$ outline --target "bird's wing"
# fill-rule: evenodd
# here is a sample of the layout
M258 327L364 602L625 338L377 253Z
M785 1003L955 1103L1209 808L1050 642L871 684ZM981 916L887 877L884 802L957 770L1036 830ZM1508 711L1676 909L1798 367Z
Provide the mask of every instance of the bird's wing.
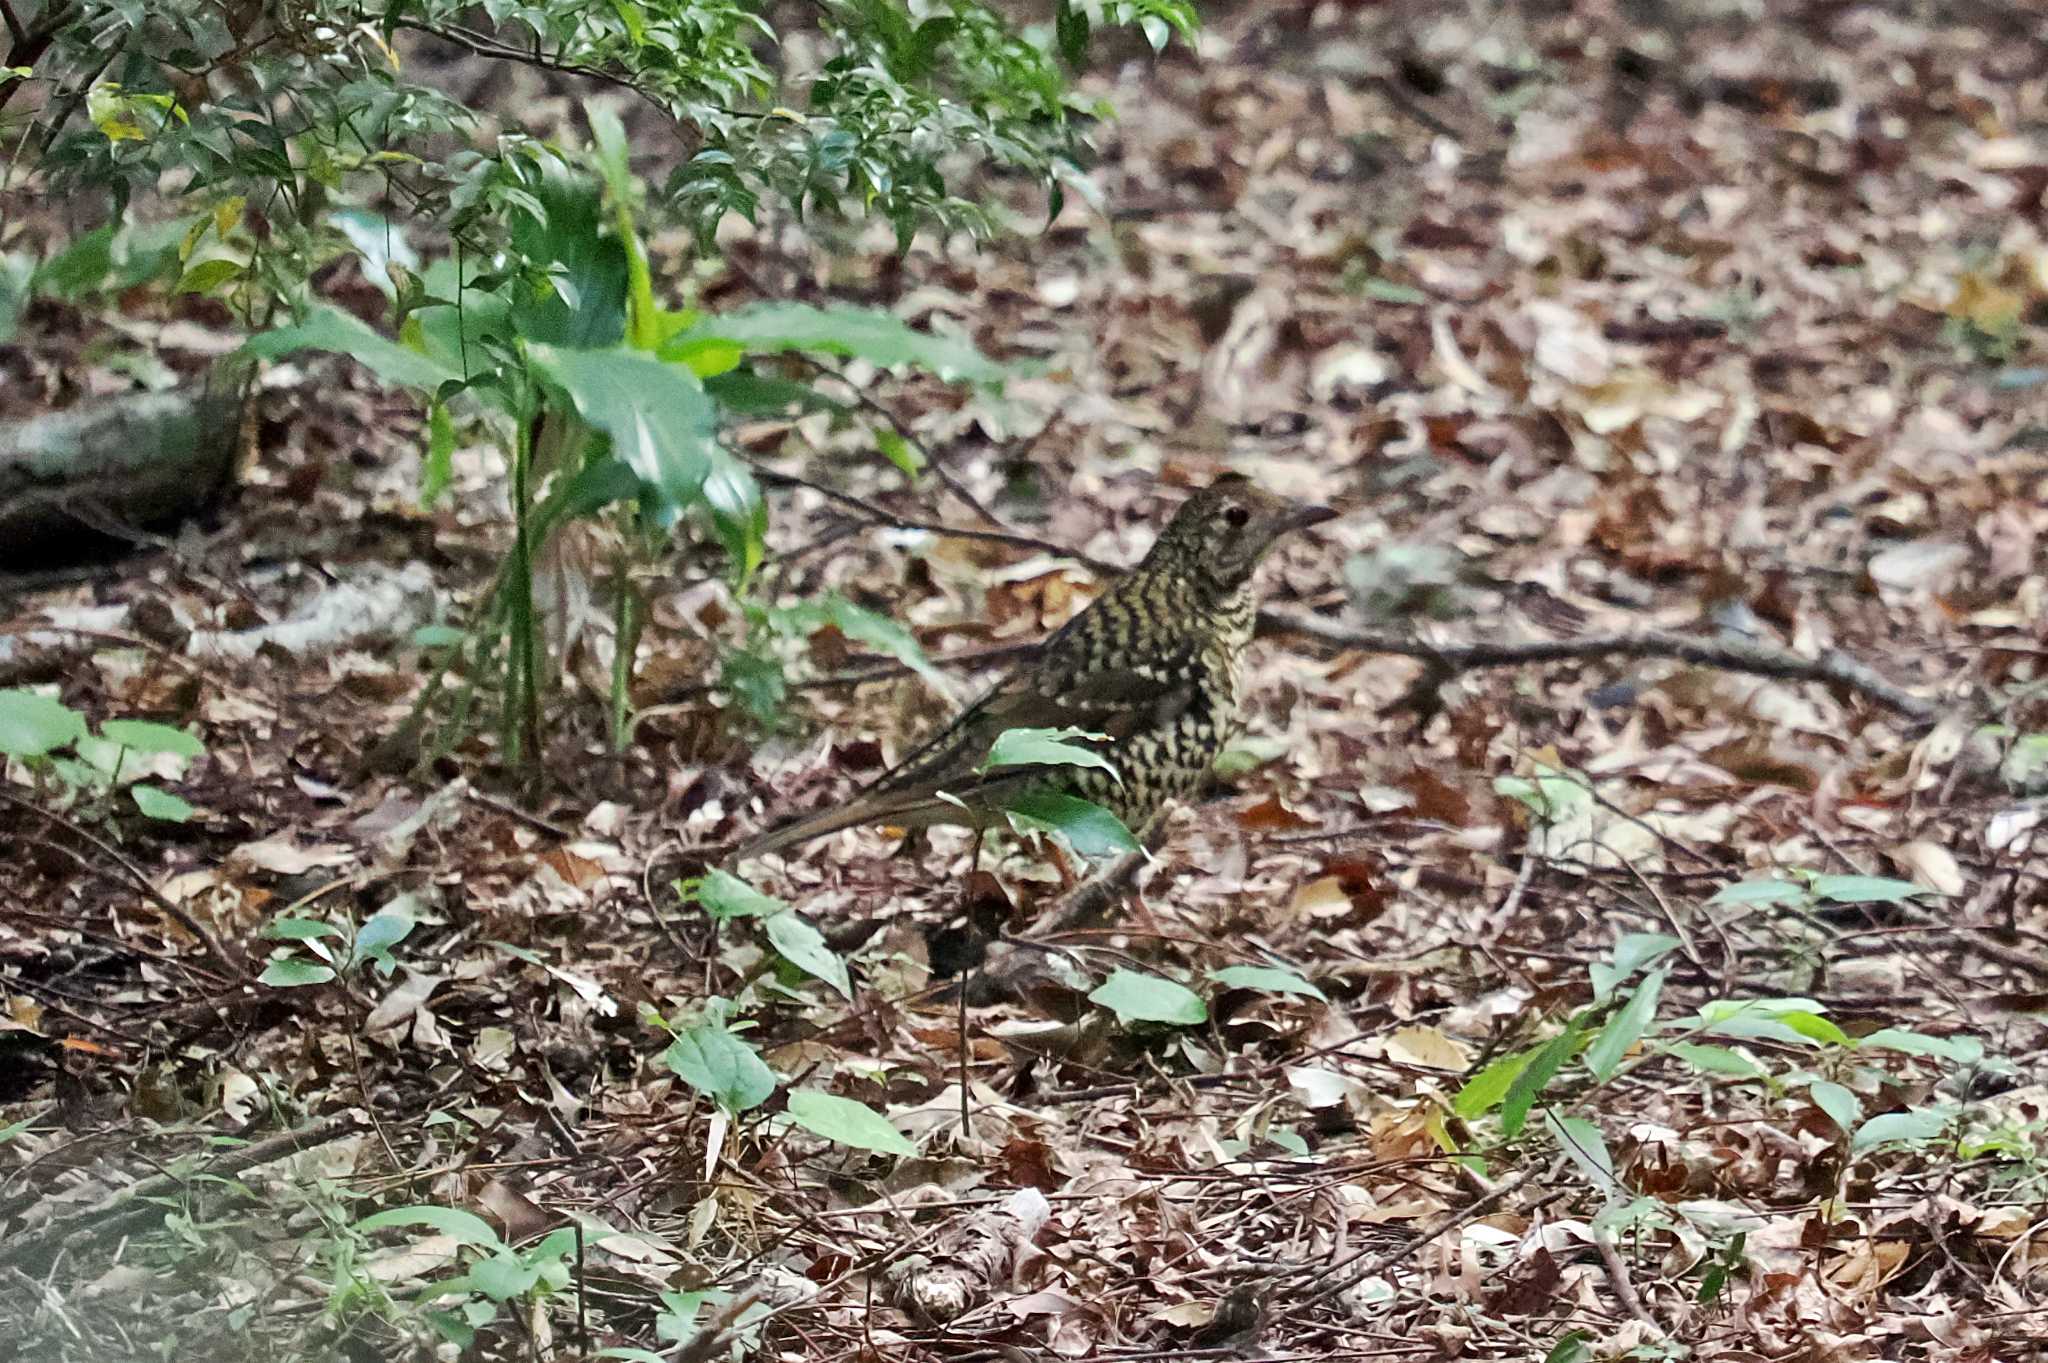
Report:
M876 790L967 781L985 759L993 742L1005 731L1024 728L1073 729L1106 736L1108 748L1146 729L1170 727L1201 699L1199 656L1191 651L1185 656L1170 656L1143 667L1103 668L1081 671L1027 669L1011 676L980 698L875 783Z

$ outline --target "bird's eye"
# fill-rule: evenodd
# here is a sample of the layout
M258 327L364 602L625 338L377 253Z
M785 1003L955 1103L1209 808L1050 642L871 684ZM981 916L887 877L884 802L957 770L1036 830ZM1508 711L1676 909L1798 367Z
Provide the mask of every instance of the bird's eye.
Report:
M1240 503L1227 507L1223 513L1223 518L1227 524L1235 528L1241 528L1248 524L1251 516L1250 509Z

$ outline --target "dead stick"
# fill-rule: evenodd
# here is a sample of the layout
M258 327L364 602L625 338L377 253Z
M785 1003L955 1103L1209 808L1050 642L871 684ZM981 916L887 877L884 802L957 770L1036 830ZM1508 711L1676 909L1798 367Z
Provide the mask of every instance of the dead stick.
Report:
M1260 635L1291 635L1335 646L1420 658L1446 674L1489 668L1614 657L1671 658L1698 666L1788 680L1812 681L1841 686L1917 721L1931 720L1940 712L1935 703L1896 686L1863 662L1836 650L1812 659L1772 645L1732 638L1713 638L1662 630L1501 643L1431 644L1414 638L1357 630L1317 618L1262 611L1258 621Z

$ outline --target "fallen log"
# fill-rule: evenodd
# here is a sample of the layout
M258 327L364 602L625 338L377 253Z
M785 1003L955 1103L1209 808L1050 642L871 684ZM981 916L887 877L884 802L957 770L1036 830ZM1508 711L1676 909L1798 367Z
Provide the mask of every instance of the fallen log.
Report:
M214 506L233 482L245 401L255 364L245 357L231 356L216 363L203 383L159 393L138 393L91 401L34 417L0 423L0 566L19 570L49 567L121 551L149 533L169 528Z

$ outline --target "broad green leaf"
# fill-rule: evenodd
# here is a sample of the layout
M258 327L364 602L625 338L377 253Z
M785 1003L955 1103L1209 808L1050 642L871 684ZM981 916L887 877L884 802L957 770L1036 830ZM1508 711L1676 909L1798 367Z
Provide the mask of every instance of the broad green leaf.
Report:
M1953 1108L1942 1107L1881 1114L1866 1121L1856 1130L1851 1140L1851 1152L1859 1154L1874 1147L1892 1142L1919 1143L1931 1141L1943 1136L1955 1116Z
M520 1258L508 1252L489 1256L476 1262L465 1276L467 1284L492 1301L503 1302L517 1298L530 1291L539 1279L542 1271L540 1265L522 1262ZM442 1290L447 1290L447 1284L441 1284Z
M406 939L417 926L411 911L411 898L406 896L381 910L362 923L353 940L353 952L356 959L388 960L391 948Z
M706 392L727 412L742 415L776 415L795 409L803 411L824 410L843 412L849 410L847 405L829 397L806 384L758 375L749 371L737 370L704 378ZM721 340L705 344L730 345Z
M664 1062L689 1085L733 1113L749 1110L764 1102L774 1091L776 1078L752 1047L729 1031L721 1018L707 1016L678 1034L664 1053Z
M1978 1064L1984 1057L1983 1042L1975 1037L1958 1035L1953 1037L1939 1038L1908 1030L1886 1027L1861 1038L1856 1043L1859 1048L1887 1049L1913 1055L1941 1058L1960 1065Z
M1808 1086L1808 1091L1816 1106L1832 1120L1840 1131L1846 1135L1855 1130L1863 1112L1861 1102L1853 1092L1841 1084L1827 1080L1816 1080Z
M712 337L733 341L753 353L804 351L859 358L884 367L910 365L928 369L944 379L994 383L1005 377L1007 370L984 357L969 343L917 331L886 312L844 305L823 308L801 303L782 302L761 304L705 319L661 348L663 359L689 344Z
M741 363L745 353L740 343L721 337L702 337L692 340L680 341L663 348L661 355L666 361L684 364L708 384L710 379L730 373Z
M793 1122L819 1136L846 1146L878 1153L909 1157L917 1156L917 1148L881 1114L861 1102L814 1090L795 1090L788 1095L788 1115Z
M1807 897L1806 889L1794 881L1773 878L1740 881L1723 887L1706 902L1719 905L1763 905L1801 902Z
M684 902L696 904L715 920L724 922L743 917L770 917L787 911L789 906L778 898L762 893L737 876L721 869L713 869L703 876L682 882L677 889Z
M1619 939L1613 953L1612 963L1619 971L1632 972L1646 967L1683 944L1679 939L1665 933L1629 933Z
M1036 765L1085 767L1099 769L1116 776L1116 768L1097 750L1068 740L1107 741L1107 736L1073 727L1059 728L1020 728L1007 730L997 736L979 770L985 771L1003 767Z
M536 370L567 397L583 420L610 437L614 456L633 470L667 515L663 523L698 500L711 469L715 414L699 380L685 368L661 362L641 352L626 348L575 350L534 343L527 351Z
M359 1232L368 1232L382 1229L420 1227L448 1237L462 1244L497 1249L504 1249L502 1238L483 1218L462 1209L432 1205L414 1205L375 1213L355 1223L354 1229Z
M245 267L239 262L232 259L217 257L194 264L182 274L172 290L174 294L212 294L230 281L242 275Z
M259 983L282 988L290 988L323 984L335 979L335 972L330 966L309 961L299 957L287 956L272 960L258 977Z
M1126 826L1109 810L1090 801L1051 792L1029 791L1013 797L1004 807L1013 823L1058 834L1080 856L1092 858L1137 851L1140 847Z
M1182 985L1155 975L1119 968L1089 995L1090 1001L1115 1013L1122 1022L1145 1022L1175 1025L1197 1025L1207 1020L1208 1012L1200 997Z
M779 955L803 971L825 982L850 1001L852 992L845 962L833 951L816 928L794 912L787 911L770 916L765 923L766 934Z
M1911 881L1862 875L1817 875L1811 879L1810 890L1817 899L1838 903L1902 903L1916 896L1939 894Z
M243 350L264 359L277 359L309 348L347 355L363 364L384 381L430 392L445 382L461 379L461 373L411 348L392 341L352 315L327 305L316 305L303 323L259 334L246 341Z
M1766 1072L1753 1061L1737 1052L1725 1048L1688 1042L1671 1042L1669 1048L1670 1052L1700 1071L1745 1079L1763 1078Z
M108 720L100 726L100 733L105 739L136 752L169 754L187 758L199 758L206 749L200 740L184 730L153 722L129 720Z
M83 716L53 698L23 689L0 690L0 754L25 759L39 757L86 736L87 726Z
M188 822L196 812L195 808L181 797L148 784L136 784L130 788L130 794L138 810L146 817L164 822L177 823Z
M1563 1064L1577 1048L1583 1034L1575 1022L1538 1050L1528 1064L1514 1078L1501 1105L1502 1130L1505 1136L1512 1140L1521 1130L1530 1109Z
M329 922L292 917L281 917L273 921L265 927L261 935L266 938L277 940L311 941L329 937L339 937L343 935L340 928Z
M1312 983L1295 972L1284 968L1239 965L1214 969L1208 974L1211 979L1227 987L1259 990L1269 992L1304 996L1327 1002L1327 996Z

